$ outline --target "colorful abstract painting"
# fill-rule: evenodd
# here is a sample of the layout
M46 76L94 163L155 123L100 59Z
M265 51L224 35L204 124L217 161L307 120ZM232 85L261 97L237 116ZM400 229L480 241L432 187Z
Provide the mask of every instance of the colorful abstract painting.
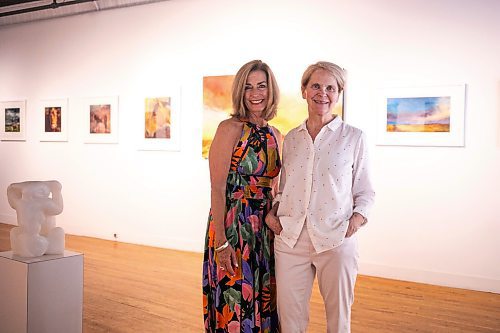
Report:
M211 143L215 134L218 124L223 120L228 118L232 112L231 91L232 84L234 79L234 75L226 75L224 76L205 76L203 79L203 125L202 148L202 157L207 159ZM295 91L289 90L282 90L280 96L280 102L278 108L277 116L269 122L271 125L276 127L285 136L289 131L302 123L307 117L307 103L302 97L300 89ZM339 101L332 112L344 118L343 105L343 94L340 95Z
M208 158L209 149L219 123L223 120L228 118L232 111L231 93L231 89L234 78L234 75L225 75L223 76L207 76L203 78L203 122L202 145L202 154L203 158Z

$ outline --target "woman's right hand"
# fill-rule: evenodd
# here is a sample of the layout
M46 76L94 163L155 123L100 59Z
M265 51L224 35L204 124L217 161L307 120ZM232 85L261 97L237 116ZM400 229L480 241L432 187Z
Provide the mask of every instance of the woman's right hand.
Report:
M275 235L280 235L283 228L279 219L272 210L266 215L265 220L265 222L268 227L272 230Z

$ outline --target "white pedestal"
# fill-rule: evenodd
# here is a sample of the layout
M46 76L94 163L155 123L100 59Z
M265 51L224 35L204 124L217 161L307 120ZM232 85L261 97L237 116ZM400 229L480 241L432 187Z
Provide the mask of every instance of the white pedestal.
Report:
M0 333L82 333L83 283L83 254L69 251L65 251L63 255L46 255L34 258L23 258L13 255L12 251L0 252Z

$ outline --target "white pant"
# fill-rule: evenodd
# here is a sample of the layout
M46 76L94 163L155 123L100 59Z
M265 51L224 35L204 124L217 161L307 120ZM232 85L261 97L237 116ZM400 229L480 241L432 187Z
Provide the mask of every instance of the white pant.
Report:
M309 303L314 279L317 272L319 286L325 305L328 333L350 332L350 321L351 307L354 300L354 289L358 268L358 257L357 240L355 235L344 240L343 244L331 250L320 253L316 253L309 236L305 223L295 247L291 248L283 242L278 235L275 239L275 249L277 292L277 303L282 333L306 333L309 317Z

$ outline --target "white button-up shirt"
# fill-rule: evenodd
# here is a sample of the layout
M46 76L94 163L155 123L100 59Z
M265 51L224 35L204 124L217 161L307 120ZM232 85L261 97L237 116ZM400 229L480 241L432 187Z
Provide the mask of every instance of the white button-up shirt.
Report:
M277 213L283 228L279 237L290 247L294 247L305 222L313 245L317 253L329 250L342 244L348 227L350 217L355 211L367 218L375 196L369 176L366 140L362 131L343 122L340 117L336 118L323 127L313 142L311 137L306 127L306 122L289 132L284 139L282 155L283 159L281 172L279 192L274 201L280 203Z

